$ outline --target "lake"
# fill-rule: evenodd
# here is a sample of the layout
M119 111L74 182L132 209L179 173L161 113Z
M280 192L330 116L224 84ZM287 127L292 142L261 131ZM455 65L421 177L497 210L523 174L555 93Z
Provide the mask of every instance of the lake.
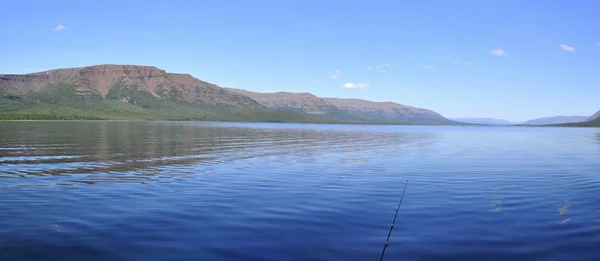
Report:
M45 121L0 122L0 260L378 260L406 180L408 186L383 260L600 260L600 129L584 128L334 125L243 123Z

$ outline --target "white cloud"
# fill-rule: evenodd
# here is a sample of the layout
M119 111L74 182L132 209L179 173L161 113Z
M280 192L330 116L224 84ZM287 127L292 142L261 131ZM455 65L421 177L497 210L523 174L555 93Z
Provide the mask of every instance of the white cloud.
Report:
M453 61L452 63L458 65L471 65L474 63L467 61L461 61L455 60L457 61Z
M368 65L367 70L372 71L377 71L381 72L386 73L391 66L391 65L387 63L382 63L384 64L381 64L373 66L369 66Z
M500 49L495 49L490 51L491 53L492 54L498 56L506 56L508 55L504 50Z
M596 43L596 45L600 47L600 43Z
M354 83L345 83L343 87L343 88L352 89L365 89L369 87L370 86L366 84Z
M563 44L559 45L559 47L566 51L570 52L574 52L576 51L575 48L574 48L570 46L564 45L566 44Z
M55 31L61 31L67 29L67 27L63 25L59 25L57 26L51 30Z
M331 74L330 78L333 79L338 79L341 74L341 71L339 70L334 70L336 71L332 74Z
M435 69L435 67L431 65L423 65L425 66L421 66L421 68L431 70Z

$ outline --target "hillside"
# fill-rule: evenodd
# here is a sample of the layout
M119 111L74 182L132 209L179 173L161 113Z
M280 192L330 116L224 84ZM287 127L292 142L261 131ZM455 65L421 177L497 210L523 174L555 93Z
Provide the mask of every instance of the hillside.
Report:
M42 91L47 91L58 86L70 86L75 89L77 93L120 99L125 102L136 103L139 95L151 97L159 100L170 101L178 103L190 103L214 106L219 105L225 105L243 108L254 108L261 107L258 103L247 96L232 92L210 83L199 80L187 74L178 74L168 73L155 67L130 65L99 65L80 68L60 69L21 75L0 75L0 92L18 95L24 95Z
M597 120L588 121L573 123L562 124L548 125L549 126L553 126L572 127L600 127L600 119L595 119Z
M259 93L236 89L223 88L211 83L205 82L186 74L170 73L152 66L123 65L98 65L86 67L51 70L27 74L10 74L0 75L0 119L117 119L249 121L305 122L358 123L407 124L452 124L455 123L430 110L407 106L390 102L374 102L356 99L321 98L309 93L291 93L287 92L267 93Z
M587 119L587 121L591 121L600 120L600 111L597 112L593 115Z
M339 109L355 117L379 121L402 122L418 123L437 124L453 124L454 122L445 118L441 115L431 110L413 107L390 102L374 102L365 100L357 99L322 98L322 99Z
M511 122L503 119L485 118L475 118L466 117L462 118L451 118L451 121L452 120L465 123L483 125L511 125L515 124Z
M375 123L410 124L453 124L455 123L430 110L407 106L391 102L374 102L365 100L355 99L321 98L309 93L293 93L287 92L265 93L252 92L238 89L228 89L241 94L247 95L267 107L277 109L289 110L305 114L311 117L330 121L354 123Z
M574 123L587 121L586 120L590 117L584 116L557 116L553 117L548 117L535 119L524 122L522 125L540 125L561 124Z
M288 111L274 110L266 108L250 97L229 91L216 85L199 80L189 75L168 73L155 67L128 65L99 65L81 68L61 69L22 75L0 75L0 119L116 119L139 120L193 120L238 121L297 122L320 122L307 116Z
M245 90L228 88L230 91L245 95L255 100L264 106L271 108L293 109L308 114L325 114L329 111L335 109L335 107L315 95L308 93L293 93L287 92L265 93L250 92Z

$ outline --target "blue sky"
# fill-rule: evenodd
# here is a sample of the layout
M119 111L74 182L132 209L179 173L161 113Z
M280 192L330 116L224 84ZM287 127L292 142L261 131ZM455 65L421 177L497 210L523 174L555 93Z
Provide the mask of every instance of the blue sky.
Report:
M224 86L264 92L283 91L308 92L327 97L348 97L395 102L434 110L447 117L493 117L517 121L546 116L565 115L591 115L600 108L600 1L541 1L490 0L454 1L316 1L312 0L230 1L162 1L142 0L90 2L86 1L49 1L5 0L0 3L0 35L0 73L25 73L56 68L77 67L99 64L132 64L153 65L171 72L189 73L198 78Z

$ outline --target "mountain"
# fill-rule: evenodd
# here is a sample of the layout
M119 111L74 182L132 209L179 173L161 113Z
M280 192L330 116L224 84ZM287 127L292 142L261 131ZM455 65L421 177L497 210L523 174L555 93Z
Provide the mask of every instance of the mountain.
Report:
M582 122L586 121L589 117L585 116L556 116L554 117L548 117L535 119L524 122L523 125L541 125L558 124L562 124L573 123Z
M249 97L194 78L190 75L169 73L155 67L131 65L98 65L80 68L60 69L21 75L0 75L0 119L102 119L189 120L242 121L305 122L318 122L309 117L292 112L268 109Z
M587 121L591 121L600 120L600 111L597 112L593 115L587 119Z
M195 78L188 74L170 73L152 66L125 65L112 65L108 64L77 68L59 69L27 74L10 74L0 75L0 119L105 119L182 120L249 121L358 123L410 124L452 124L455 123L430 110L407 106L390 102L374 102L356 99L321 98L309 93L291 93L287 92L267 93L259 93L236 89L224 88Z
M485 118L471 118L465 117L463 118L451 118L451 120L459 122L467 123L471 124L492 125L511 125L516 124L503 119Z
M590 117L588 117L586 121L579 122L573 123L569 123L557 125L559 126L578 127L600 127L600 111L599 111Z
M277 109L290 110L307 115L311 117L320 119L351 123L365 122L368 123L387 123L410 124L455 124L439 114L430 110L407 106L391 102L374 102L365 100L355 99L321 98L309 93L295 93L287 92L265 93L252 92L238 89L228 89L230 90L248 96L257 101L262 105L270 108Z
M61 69L22 75L0 75L0 91L12 94L22 95L48 90L60 86L64 87L69 86L75 89L77 93L82 94L115 98L135 104L137 103L136 94L150 95L156 99L177 102L183 102L215 106L216 105L227 105L246 108L246 107L255 108L260 106L257 102L246 96L231 92L212 84L197 79L188 74L180 74L168 73L155 67L147 66L121 65L99 65L81 68Z
M228 88L230 91L245 95L252 98L264 106L271 108L278 108L295 110L307 114L313 114L322 115L335 108L335 107L322 99L310 93L295 93L287 92L265 93L252 92L239 89Z
M437 124L453 124L456 123L431 110L413 107L390 102L374 102L365 100L357 99L322 98L324 101L328 102L339 109L359 118L371 119L377 121L405 122Z

